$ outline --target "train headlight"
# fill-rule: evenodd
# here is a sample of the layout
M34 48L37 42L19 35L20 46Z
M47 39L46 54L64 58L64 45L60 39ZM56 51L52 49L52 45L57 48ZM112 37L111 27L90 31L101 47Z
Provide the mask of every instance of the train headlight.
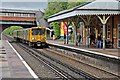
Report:
M35 38L32 38L32 40L35 40Z

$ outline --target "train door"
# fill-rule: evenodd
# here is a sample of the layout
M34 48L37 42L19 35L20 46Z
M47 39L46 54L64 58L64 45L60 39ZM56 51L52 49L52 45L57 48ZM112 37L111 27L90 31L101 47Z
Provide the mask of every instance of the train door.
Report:
M118 24L118 48L120 48L120 24Z

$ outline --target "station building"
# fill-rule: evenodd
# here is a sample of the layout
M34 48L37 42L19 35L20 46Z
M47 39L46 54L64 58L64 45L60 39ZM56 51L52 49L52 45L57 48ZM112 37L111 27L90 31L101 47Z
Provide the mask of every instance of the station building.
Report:
M94 42L96 42L98 35L99 34L101 34L102 38L103 42L102 40L103 49L107 48L105 47L112 48L120 48L120 7L120 1L116 0L94 0L96 1L89 2L84 4L68 10L62 11L49 17L48 22L58 21L71 22L73 23L73 29L74 39L76 43L76 39L77 33L80 33L82 36L82 45L90 45L90 35L94 35L95 39L94 38ZM68 24L67 28L69 26ZM81 25L78 25L79 24ZM68 34L67 35L68 37Z

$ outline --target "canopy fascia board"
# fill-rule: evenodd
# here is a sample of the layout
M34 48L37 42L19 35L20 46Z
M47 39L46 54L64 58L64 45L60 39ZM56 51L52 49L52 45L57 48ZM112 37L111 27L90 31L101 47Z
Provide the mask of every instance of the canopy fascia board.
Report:
M75 11L71 11L73 12L69 12L64 14L59 15L49 18L48 17L48 22L56 21L64 19L71 17L76 16L76 12Z

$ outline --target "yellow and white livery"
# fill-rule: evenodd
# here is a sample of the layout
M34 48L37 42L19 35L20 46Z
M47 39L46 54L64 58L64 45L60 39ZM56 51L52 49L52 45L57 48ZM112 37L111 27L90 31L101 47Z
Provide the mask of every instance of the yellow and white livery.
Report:
M14 38L18 41L29 44L29 46L46 46L46 28L42 27L34 27L30 28L18 30L15 30L13 33Z

